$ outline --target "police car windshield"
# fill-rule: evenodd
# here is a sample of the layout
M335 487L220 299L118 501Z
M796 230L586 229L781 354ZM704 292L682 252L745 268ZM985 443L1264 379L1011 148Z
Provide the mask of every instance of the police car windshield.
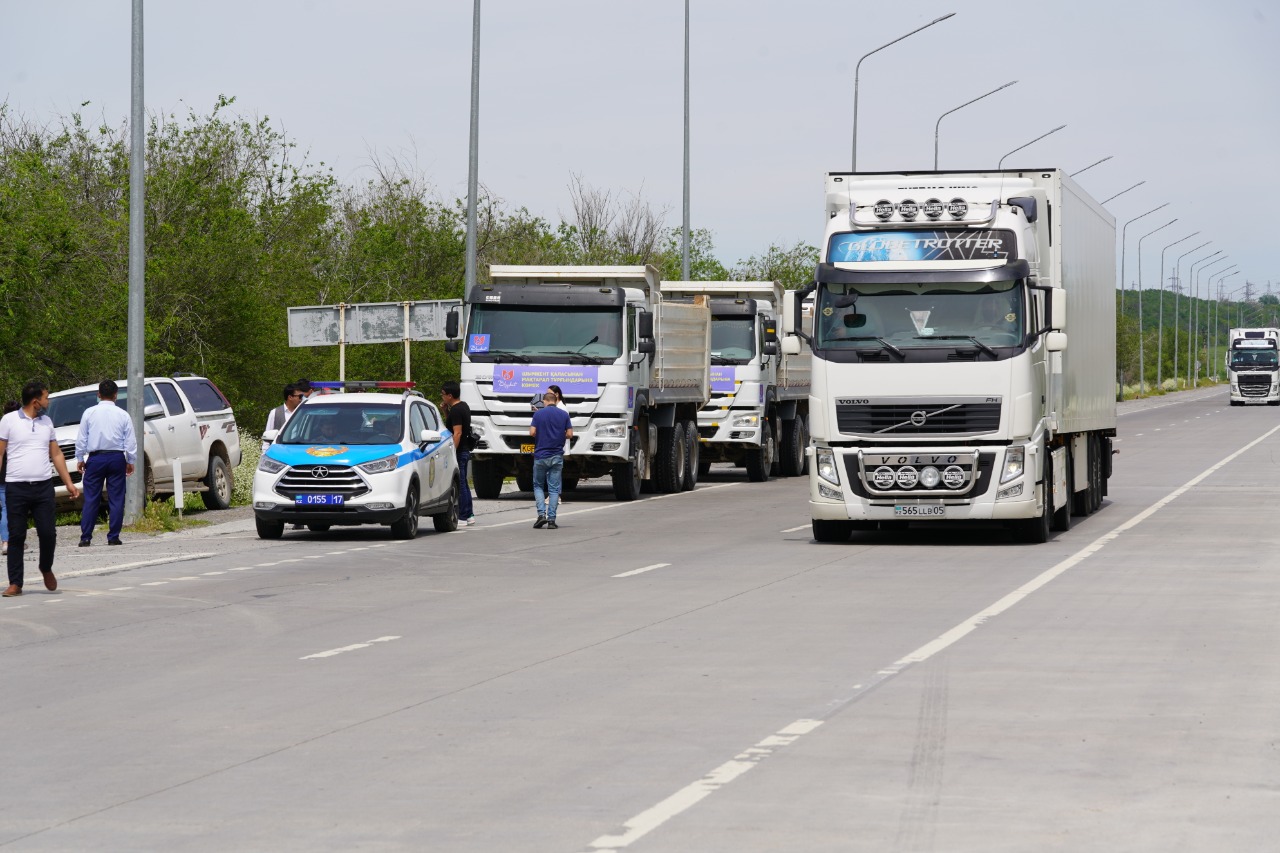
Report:
M401 405L381 403L351 403L326 401L302 404L290 420L275 443L310 445L324 444L333 445L376 445L401 443L404 431Z

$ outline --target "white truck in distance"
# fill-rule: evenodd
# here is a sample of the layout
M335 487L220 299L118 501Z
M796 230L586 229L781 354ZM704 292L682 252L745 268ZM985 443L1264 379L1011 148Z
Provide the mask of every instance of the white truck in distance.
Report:
M1230 406L1254 404L1280 405L1280 354L1277 349L1280 342L1280 328L1235 328L1229 330L1229 345L1226 355L1226 365L1230 386Z
M705 473L713 462L731 462L746 468L750 481L763 482L773 473L791 477L807 473L808 409L811 358L807 351L791 355L779 353L777 325L785 290L778 282L662 282L662 294L669 300L709 297L712 318L710 353L711 400L699 411L697 425L700 447L700 473Z
M827 225L822 262L815 273L814 333L802 336L796 322L802 290L784 308L783 351L797 351L805 339L814 355L810 419L814 458L810 473L810 506L814 539L843 542L854 529L895 527L914 521L994 520L1008 523L1024 541L1045 542L1054 529L1067 530L1073 516L1098 510L1107 491L1116 423L1115 398L1114 219L1058 169L935 173L830 173L826 180Z
M488 283L476 285L465 297L465 345L461 347L461 399L468 404L479 440L469 459L476 492L482 498L498 498L504 476L514 475L521 490L531 490L534 441L529 434L533 403L553 384L559 386L575 432L565 459L564 488L573 490L582 479L610 476L616 500L634 501L645 487L668 493L693 488L698 474L697 414L709 397L710 312L705 298L689 303L664 302L656 269L651 266L491 266ZM447 324L450 338L456 337L460 320L452 313ZM451 339L446 348L456 352L459 342Z

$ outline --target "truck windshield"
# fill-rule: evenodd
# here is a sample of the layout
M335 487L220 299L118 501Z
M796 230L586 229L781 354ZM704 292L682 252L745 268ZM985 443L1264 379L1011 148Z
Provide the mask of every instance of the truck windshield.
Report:
M615 361L622 353L622 314L617 309L571 309L564 307L475 305L471 310L465 350L472 361L507 361L562 363L602 363Z
M303 404L290 419L275 443L280 444L322 444L367 445L398 444L402 439L404 428L400 404L326 402Z
M50 395L48 414L55 428L80 424L85 411L99 403L96 390ZM120 381L116 402L116 406L122 409L126 409L128 396L125 383ZM160 404L152 386L148 383L144 388L144 406Z
M1015 281L983 283L961 282L930 282L904 285L899 283L827 284L820 289L817 305L815 344L820 347L843 349L865 348L885 341L899 349L963 345L967 342L988 348L1021 346L1025 336L1025 311L1024 292Z
M755 355L754 319L749 317L713 317L711 327L711 354L713 362L723 363L746 363Z
M1274 368L1278 366L1278 356L1276 350L1266 349L1232 349L1230 366L1237 369L1246 368Z

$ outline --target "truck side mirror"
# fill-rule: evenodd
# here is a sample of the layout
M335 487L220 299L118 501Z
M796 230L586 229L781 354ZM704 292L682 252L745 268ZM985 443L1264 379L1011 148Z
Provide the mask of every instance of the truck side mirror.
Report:
M656 350L655 342L652 337L647 338L643 338L637 342L636 348L638 352L645 354L653 354Z
M459 330L459 318L457 310L451 310L446 317L445 329L446 337L450 339L457 339Z
M1064 289L1055 287L1050 290L1049 313L1047 320L1047 326L1051 329L1057 331L1066 331L1067 311L1066 299L1067 295Z
M637 332L638 336L641 340L648 339L652 339L654 334L653 325L653 316L651 312L643 311L637 315Z
M460 347L460 341L455 338L454 339L450 339L445 342L445 351L451 353L459 351Z
M1047 334L1045 338L1045 349L1049 352L1063 352L1067 347L1067 335L1059 331L1054 331Z
M801 351L801 343L799 337L794 335L787 335L782 338L781 343L781 350L784 355L799 355Z
M762 351L764 355L769 356L778 355L778 343L776 341L767 341L763 344Z
M782 304L782 330L784 335L793 335L796 331L796 317L797 295L793 292L787 292L783 294Z
M771 319L766 321L763 332L764 332L764 340L766 343L778 341L778 336L776 322Z

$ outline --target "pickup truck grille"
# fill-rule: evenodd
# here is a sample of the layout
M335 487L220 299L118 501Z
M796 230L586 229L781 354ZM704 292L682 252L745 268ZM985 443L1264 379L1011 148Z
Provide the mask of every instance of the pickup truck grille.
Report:
M79 483L82 479L82 474L77 468L75 454L75 445L73 441L72 443L60 443L59 447L63 454L67 466L68 472L73 483Z
M1000 403L949 403L943 402L926 404L837 404L837 427L842 434L889 435L975 434L995 431L1000 424Z
M353 468L344 466L313 465L293 468L286 472L274 488L278 494L292 498L300 494L341 494L348 498L358 497L371 491ZM316 475L323 472L323 476Z

